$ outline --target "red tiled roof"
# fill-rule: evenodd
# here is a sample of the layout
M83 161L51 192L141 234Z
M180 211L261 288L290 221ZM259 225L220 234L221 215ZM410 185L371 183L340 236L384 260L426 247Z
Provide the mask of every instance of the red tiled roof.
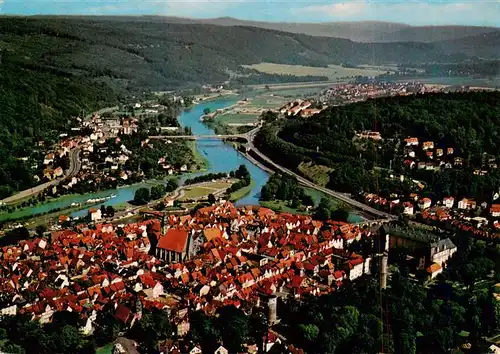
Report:
M216 228L208 228L204 230L204 235L207 240L207 241L211 241L213 239L222 237L222 232L220 229Z
M161 249L165 249L166 250L175 252L180 253L184 252L186 248L188 239L188 231L172 228L167 231L167 234L160 239L157 247Z
M121 304L119 304L116 309L115 313L115 317L119 320L126 324L130 318L131 316L131 310L127 307Z

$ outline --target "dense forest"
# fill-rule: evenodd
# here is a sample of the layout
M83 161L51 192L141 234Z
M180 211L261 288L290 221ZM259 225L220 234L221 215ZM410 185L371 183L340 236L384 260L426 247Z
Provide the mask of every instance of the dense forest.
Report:
M83 109L90 111L118 102L118 95L104 83L95 82L90 79L44 67L22 62L18 57L21 53L14 54L4 48L4 43L0 40L0 104L2 108L0 112L0 198L10 195L14 191L32 186L34 173L30 170L30 166L18 160L18 158L31 156L36 163L40 158L34 150L34 143L43 140L48 144L56 139L59 134L66 131L70 125L70 117L80 115Z
M374 165L385 169L391 167L397 172L404 173L401 141L408 136L418 137L421 142L428 140L433 141L436 147L444 148L453 147L456 155L466 159L463 171L448 171L444 173L435 173L427 171L418 172L418 177L426 182L440 196L455 192L459 195L484 197L499 187L498 173L492 171L488 176L477 176L472 174L473 169L483 168L498 158L500 127L500 92L470 92L465 93L431 94L374 99L359 103L330 108L308 120L298 119L269 124L262 129L256 141L262 151L291 168L296 169L301 162L312 162L332 168L329 187L348 192L375 191L378 179L380 189L406 188L407 186L397 186L392 182L378 178L383 176L384 170L373 173ZM365 130L380 131L384 140L380 143L364 142L354 139L355 132Z
M343 39L310 36L243 26L229 27L198 24L183 24L144 20L139 21L99 18L3 18L0 22L0 49L15 54L19 61L27 65L45 66L59 71L76 73L110 83L114 87L136 88L140 87L165 89L187 84L205 82L213 83L225 81L231 77L228 71L239 72L241 64L253 64L261 62L323 66L348 62L353 64L447 62L455 62L467 58L458 51L449 50L449 54L444 55L440 47L434 44L416 43L358 43Z

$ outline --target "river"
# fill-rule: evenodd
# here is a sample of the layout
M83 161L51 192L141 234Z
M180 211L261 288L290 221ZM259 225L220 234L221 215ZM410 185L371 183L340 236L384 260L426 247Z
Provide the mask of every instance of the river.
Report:
M268 174L264 171L249 161L240 154L230 145L225 143L220 140L208 139L210 140L196 140L196 147L209 163L208 171L186 174L181 176L180 180L212 172L228 172L236 169L242 164L246 165L252 177L253 183L253 188L249 194L238 201L235 205L258 205L259 195L261 189L268 179ZM76 195L64 196L49 202L32 207L18 210L10 214L6 214L0 215L0 221L2 216L11 218L14 217L19 218L36 214L44 213L57 208L63 209L69 207L73 203L84 203L89 199L103 198L113 194L117 196L97 206L104 205L109 205L114 206L125 203L133 199L136 190L149 184L144 183L82 195ZM199 119L205 108L209 107L212 111L229 106L237 102L235 98L223 99L202 103L185 110L179 115L179 122L182 127L190 126L194 135L207 135L214 134L213 130L204 125ZM88 205L80 210L70 214L74 217L81 217L87 215Z

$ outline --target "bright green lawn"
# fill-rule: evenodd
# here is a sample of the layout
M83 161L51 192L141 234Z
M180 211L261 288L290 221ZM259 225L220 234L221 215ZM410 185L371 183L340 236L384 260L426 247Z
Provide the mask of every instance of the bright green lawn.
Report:
M191 141L187 141L187 143L193 154L194 159L196 164L200 167L200 170L205 170L207 169L209 164L208 160L204 157L196 147L196 144L194 140L189 140Z

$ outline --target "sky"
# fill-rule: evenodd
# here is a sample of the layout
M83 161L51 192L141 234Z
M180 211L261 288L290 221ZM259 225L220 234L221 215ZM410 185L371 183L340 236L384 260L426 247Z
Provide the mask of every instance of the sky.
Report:
M200 18L231 17L249 20L283 22L306 22L363 21L373 20L406 23L412 25L483 25L500 27L500 0L408 0L404 1L386 0L347 0L343 1L323 0L0 0L0 14L34 15L39 14L76 15L80 14L99 15L158 15Z

